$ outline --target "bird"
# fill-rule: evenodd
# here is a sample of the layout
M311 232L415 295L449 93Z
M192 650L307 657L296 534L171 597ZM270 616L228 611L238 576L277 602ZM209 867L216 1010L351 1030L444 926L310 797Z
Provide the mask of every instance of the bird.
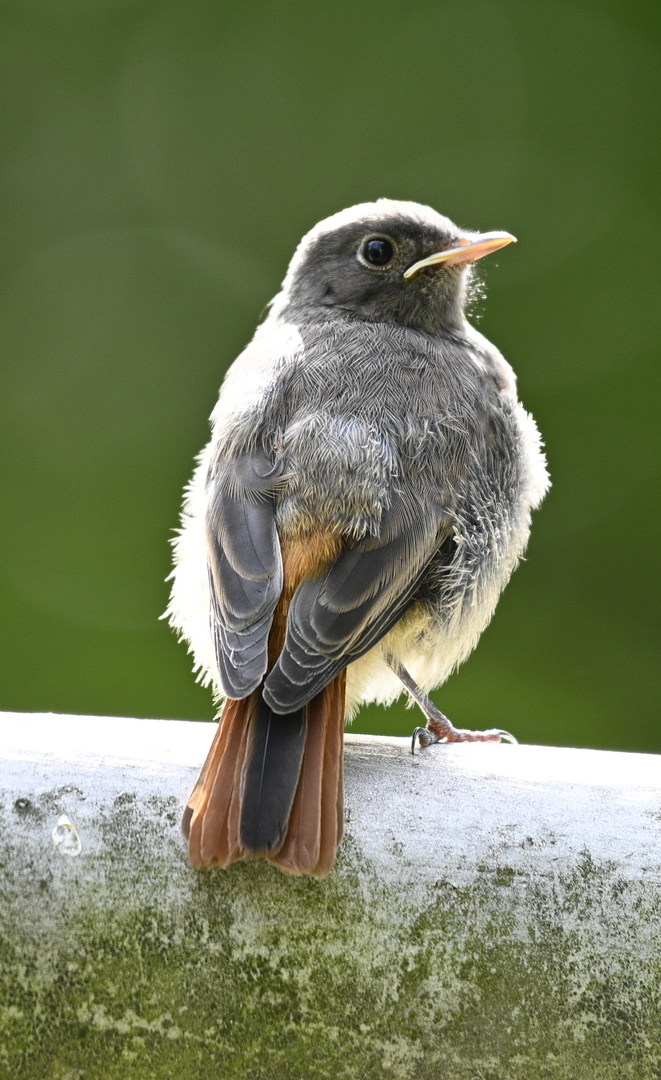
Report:
M515 241L509 232L471 232L418 202L382 198L345 209L316 224L302 239L263 321L225 376L211 419L211 440L198 458L175 539L171 594L166 616L190 649L199 680L213 686L220 718L209 752L181 823L192 868L226 867L243 858L264 858L286 873L324 878L332 867L343 832L343 726L364 702L392 703L405 689L428 718L414 733L420 743L514 739L501 729L457 730L428 696L472 652L527 544L532 515L550 484L537 424L518 401L515 375L502 354L469 322L466 312L475 261Z

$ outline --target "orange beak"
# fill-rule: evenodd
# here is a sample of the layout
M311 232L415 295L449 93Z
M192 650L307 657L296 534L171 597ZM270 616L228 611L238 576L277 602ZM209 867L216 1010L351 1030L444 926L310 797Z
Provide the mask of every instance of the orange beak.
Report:
M509 233L500 231L484 233L460 238L453 247L435 253L415 263L404 272L403 277L407 280L411 278L424 268L429 266L462 264L475 261L511 243L516 242L516 238Z

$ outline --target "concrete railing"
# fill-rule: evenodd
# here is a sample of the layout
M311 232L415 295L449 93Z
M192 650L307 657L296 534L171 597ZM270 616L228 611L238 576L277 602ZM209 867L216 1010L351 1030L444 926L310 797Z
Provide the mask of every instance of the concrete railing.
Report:
M0 714L1 823L0 862L0 1077L21 1080L99 1080L149 1077L188 1080L316 1080L400 1080L646 1079L661 1075L661 757L525 746L467 744L426 748L412 757L406 738L346 737L347 834L328 880L291 879L262 861L199 874L189 868L178 822L212 735L210 724L72 716Z

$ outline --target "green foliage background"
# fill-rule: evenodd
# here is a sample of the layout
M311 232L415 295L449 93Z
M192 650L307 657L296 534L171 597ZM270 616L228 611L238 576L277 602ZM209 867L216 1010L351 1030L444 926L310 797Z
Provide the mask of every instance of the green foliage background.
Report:
M383 195L427 201L468 228L511 230L520 243L483 264L488 301L479 303L480 328L502 349L518 373L522 399L537 417L546 440L554 486L535 522L528 558L516 574L477 653L436 697L459 725L507 727L525 741L660 750L658 641L659 305L659 9L657 3L476 0L213 2L207 0L3 0L0 4L0 429L2 468L0 708L197 718L213 716L209 694L194 684L187 655L158 617L166 605L170 537L194 455L203 446L222 373L250 336L300 237L316 220L349 204ZM361 713L357 729L406 733L415 717L401 707Z

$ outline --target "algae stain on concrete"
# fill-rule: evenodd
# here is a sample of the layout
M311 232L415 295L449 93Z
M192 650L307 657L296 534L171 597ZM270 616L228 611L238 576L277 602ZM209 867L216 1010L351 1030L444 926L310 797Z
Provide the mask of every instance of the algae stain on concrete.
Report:
M351 833L328 880L289 879L267 864L255 863L200 875L189 870L178 831L180 800L121 791L99 811L95 834L85 817L85 793L57 789L16 808L16 798L6 801L0 837L0 921L0 1079L5 1080L212 1080L524 1080L657 1080L661 1075L661 966L653 950L637 949L661 924L659 892L623 878L610 863L580 851L570 869L536 876L502 860L496 846L471 880L447 877L421 885L401 856L401 874L394 876L366 858ZM85 844L78 860L62 860L49 840L53 819L65 811L77 820ZM631 919L631 941L608 942Z
M64 911L57 941L5 942L1 967L11 980L1 1028L7 1077L156 1078L297 1078L447 1078L614 1077L642 1077L640 1049L648 1055L654 1030L659 1043L658 1002L649 991L659 977L629 985L630 972L618 980L604 970L585 982L585 945L575 931L565 931L540 915L527 941L514 941L512 917L490 917L489 885L461 890L444 885L431 890L420 914L410 922L396 903L392 923L356 884L348 858L348 877L339 874L326 883L287 879L265 864L194 877L188 902L165 911L159 906L110 905L101 916L92 896L68 921ZM619 1055L623 1039L630 1057L630 1069Z

